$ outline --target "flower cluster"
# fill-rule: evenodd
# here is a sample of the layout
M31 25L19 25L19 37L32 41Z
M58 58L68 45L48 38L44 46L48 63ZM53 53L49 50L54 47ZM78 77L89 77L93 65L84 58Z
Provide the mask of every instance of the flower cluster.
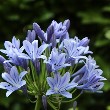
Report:
M68 30L70 26L70 21L66 20L62 23L63 22L57 23L54 19L47 29L45 33L37 23L33 23L33 28L32 30L28 30L26 38L22 43L22 47L20 44L20 40L18 40L14 37L12 38L12 42L6 40L4 44L5 48L6 49L0 49L0 52L4 53L9 58L7 59L6 59L2 56L0 56L0 62L4 67L5 72L3 73L2 74L2 78L7 82L1 82L0 84L0 88L2 89L6 89L7 91L6 95L7 97L13 92L20 89L24 91L25 90L21 88L24 87L27 94L30 95L34 95L36 99L37 98L41 98L43 104L45 108L45 103L47 102L54 107L54 105L52 105L53 100L53 98L58 104L60 100L60 103L64 101L65 102L69 100L65 99L66 98L76 98L73 95L76 90L81 91L98 92L102 92L101 89L104 85L104 84L103 80L107 79L101 76L103 72L96 63L96 61L90 56L93 52L89 50L89 45L88 45L90 40L86 37L80 40L78 37L70 38L69 35Z

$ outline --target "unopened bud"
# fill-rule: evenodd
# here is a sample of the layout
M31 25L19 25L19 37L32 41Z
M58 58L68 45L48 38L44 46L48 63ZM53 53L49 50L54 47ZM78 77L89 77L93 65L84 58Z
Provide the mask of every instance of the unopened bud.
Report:
M47 110L47 98L44 94L42 97L42 102L45 110Z

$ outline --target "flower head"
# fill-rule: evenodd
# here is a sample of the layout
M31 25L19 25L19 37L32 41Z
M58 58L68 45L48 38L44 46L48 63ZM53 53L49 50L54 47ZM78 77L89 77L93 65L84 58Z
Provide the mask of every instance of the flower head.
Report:
M7 89L6 97L7 95L7 97L13 92L16 90L20 89L20 88L26 84L26 81L22 79L25 75L27 72L28 71L24 71L19 74L16 67L14 66L13 66L10 71L10 73L5 73L7 72L2 73L2 78L7 82L1 82L0 84L0 88L3 89Z
M50 87L51 87L46 93L46 95L57 94L63 95L63 96L68 98L72 98L72 94L66 91L73 88L77 86L77 83L73 82L73 81L69 83L70 79L70 74L71 73L67 72L63 75L65 76L60 77L62 76L58 73L54 74L54 78L50 77L47 77L47 81Z
M47 109L47 103L49 103L51 107L55 109L60 108L60 104L64 101L64 102L68 102L72 101L80 96L84 90L92 92L102 92L99 90L103 87L104 83L105 82L102 81L107 79L101 76L103 72L96 64L95 60L91 58L88 54L92 54L92 53L89 49L88 45L90 40L86 37L80 40L78 37L70 38L69 35L68 30L70 26L70 20L66 20L63 22L59 22L59 23L54 20L53 20L46 30L47 31L43 31L37 23L33 23L33 28L32 30L28 30L26 38L23 42L23 46L21 48L20 46L20 42L19 38L18 40L14 37L12 38L12 42L6 40L4 44L5 48L6 49L0 49L0 51L6 55L8 59L6 59L0 55L0 62L4 67L5 72L3 74L2 72L2 77L5 81L0 83L0 87L1 89L5 89L7 90L6 95L7 97L12 93L17 90L22 90L24 94L28 97L28 92L30 95L34 95L39 101L42 97L42 103L44 107L44 109ZM72 94L77 91L75 90L80 88L81 92L81 93L77 95L78 94ZM58 107L54 107L53 101L52 98L58 103ZM61 97L63 96L67 98L72 98L72 95L74 95L74 99L70 100ZM27 71L22 71L21 73L18 73L17 67L20 70L24 69ZM83 64L83 68L80 68L81 64ZM24 81L23 78L25 75L27 76L26 77ZM76 72L77 67L79 70ZM37 36L40 39L36 39ZM40 110L40 106L36 106L39 108ZM27 72L30 74L26 75ZM51 97L48 95L52 95ZM37 42L40 41L39 43Z

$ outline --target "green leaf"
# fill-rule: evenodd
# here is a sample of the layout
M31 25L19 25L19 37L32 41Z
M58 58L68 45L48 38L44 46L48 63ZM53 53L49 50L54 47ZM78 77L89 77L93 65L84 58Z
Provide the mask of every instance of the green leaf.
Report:
M108 6L106 6L101 10L106 11L110 12L110 5Z
M95 45L97 47L101 47L106 45L110 43L110 41L106 39L105 40L99 39L101 40L96 40Z
M7 18L10 20L18 20L19 19L19 15L15 14L11 14L13 15L9 15Z
M45 21L53 17L55 15L51 12L45 11L47 12L42 13L42 14L39 19L39 21Z
M108 30L107 32L106 30L105 37L110 40L110 30Z
M110 20L102 16L101 12L100 12L96 10L88 10L90 11L83 12L79 12L77 15L77 16L82 18L82 23L85 24L93 23L104 24L110 24Z

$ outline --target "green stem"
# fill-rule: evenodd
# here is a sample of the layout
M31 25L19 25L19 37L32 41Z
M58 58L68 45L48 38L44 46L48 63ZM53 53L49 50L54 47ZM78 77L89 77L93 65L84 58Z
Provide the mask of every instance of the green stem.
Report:
M35 109L33 110L40 110L41 106L41 99L39 95L36 101Z
M50 100L47 100L49 105L54 109L52 110L58 110L57 107L56 107L52 104Z

